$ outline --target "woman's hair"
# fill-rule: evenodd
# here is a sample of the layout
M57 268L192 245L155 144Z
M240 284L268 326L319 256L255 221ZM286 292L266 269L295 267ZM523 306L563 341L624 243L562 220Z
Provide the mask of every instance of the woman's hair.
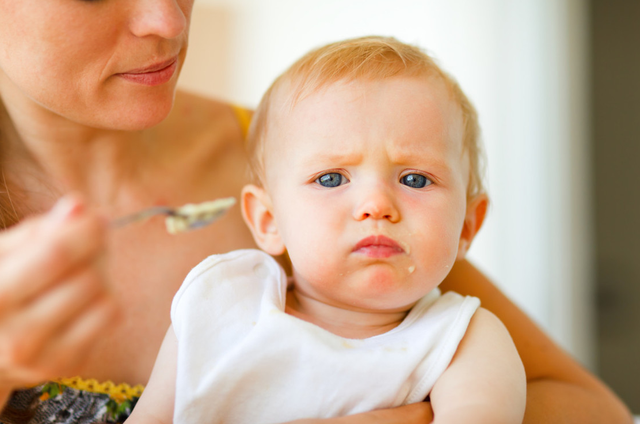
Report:
M7 228L15 224L19 221L20 217L17 206L14 202L11 196L13 191L11 182L3 169L4 161L4 157L7 147L9 137L16 136L12 122L1 99L0 100L0 230Z
M463 149L468 155L470 163L470 179L467 192L469 198L485 191L482 181L484 158L481 144L477 112L456 81L439 67L431 57L417 47L403 43L391 37L369 36L332 43L309 52L278 77L264 95L254 115L247 142L253 179L257 184L264 184L264 146L273 112L269 112L276 100L290 110L301 100L327 86L340 81L367 80L372 81L401 76L406 77L433 77L442 81L453 99L461 109L464 130L463 135Z

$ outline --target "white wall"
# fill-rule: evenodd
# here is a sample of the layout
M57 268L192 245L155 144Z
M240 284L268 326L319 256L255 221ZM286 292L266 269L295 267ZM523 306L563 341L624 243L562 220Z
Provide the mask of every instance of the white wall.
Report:
M495 280L504 291L562 344L588 365L593 364L590 247L590 220L587 191L588 170L586 120L585 2L580 0L198 0L193 18L191 49L181 79L182 87L252 107L257 104L262 93L279 73L310 48L335 40L369 34L392 35L404 41L420 45L437 58L443 67L455 76L479 110L489 162L488 185L492 202L488 220L471 252L471 259Z

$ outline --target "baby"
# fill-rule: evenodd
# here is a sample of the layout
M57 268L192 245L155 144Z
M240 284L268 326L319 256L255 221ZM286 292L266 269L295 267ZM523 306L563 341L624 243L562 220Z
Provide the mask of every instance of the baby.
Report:
M209 257L192 270L172 302L172 321L149 383L129 422L151 420L166 423L275 423L304 418L334 417L430 399L436 423L522 423L525 401L525 374L507 330L493 314L479 307L479 300L449 292L442 295L438 288L456 260L463 258L483 221L488 201L481 185L477 114L457 83L420 50L391 38L368 37L331 44L307 54L275 81L256 111L248 144L256 184L244 187L241 199L242 213L261 251L245 250ZM287 252L292 262L291 280L271 256Z

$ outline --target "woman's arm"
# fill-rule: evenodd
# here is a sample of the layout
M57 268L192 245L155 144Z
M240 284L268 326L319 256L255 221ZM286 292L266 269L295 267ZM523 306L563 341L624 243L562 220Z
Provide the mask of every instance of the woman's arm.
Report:
M286 424L418 424L431 423L433 419L433 415L430 403L426 402L421 402L391 409L382 409L348 416L326 419L300 419Z
M565 424L578 423L582 424L623 423L631 423L632 419L629 411L610 389L580 365L558 346L480 272L466 260L457 263L441 287L443 291L452 290L464 295L479 296L483 306L500 318L510 332L524 365L527 377L527 404L524 423L561 423Z

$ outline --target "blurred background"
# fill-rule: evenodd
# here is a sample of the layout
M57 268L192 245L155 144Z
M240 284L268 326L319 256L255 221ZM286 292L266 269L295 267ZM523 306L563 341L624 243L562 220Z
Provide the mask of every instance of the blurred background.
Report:
M198 0L193 14L190 51L180 81L181 88L253 108L273 79L301 55L313 47L341 39L371 34L388 35L420 46L437 59L443 68L453 74L479 110L488 161L487 183L492 203L486 223L469 256L503 291L569 352L611 386L635 412L640 414L640 188L640 29L640 0Z

